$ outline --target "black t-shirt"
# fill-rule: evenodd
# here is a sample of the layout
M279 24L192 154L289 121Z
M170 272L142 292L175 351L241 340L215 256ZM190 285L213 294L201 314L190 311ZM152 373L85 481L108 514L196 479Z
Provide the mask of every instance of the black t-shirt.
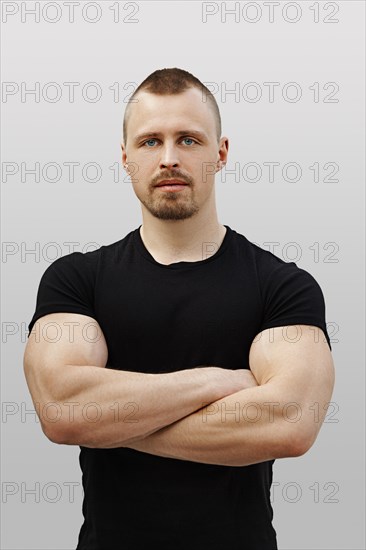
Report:
M64 312L85 314L97 320L103 331L108 347L107 368L146 373L164 373L208 365L231 369L249 368L249 350L255 336L266 328L298 324L314 325L322 329L331 350L325 319L325 304L321 288L312 275L292 262L286 262L252 242L226 225L227 230L221 245L212 256L193 262L181 261L167 265L159 264L147 250L140 236L140 226L118 241L88 253L74 252L54 261L45 271L40 281L35 312L28 328L30 332L37 319L49 313ZM243 467L215 465L156 456L123 447L111 449L81 447L79 456L84 493L83 508L84 522L80 530L77 550L145 550L151 546L166 550L222 550L272 550L277 548L270 494L273 460Z

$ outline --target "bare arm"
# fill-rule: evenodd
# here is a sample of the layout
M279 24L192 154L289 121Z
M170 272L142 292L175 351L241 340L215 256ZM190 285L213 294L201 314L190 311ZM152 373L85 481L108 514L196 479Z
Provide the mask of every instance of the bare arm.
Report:
M57 443L99 448L116 448L146 436L186 416L217 399L246 387L245 370L228 370L215 367L202 367L161 374L148 374L105 368L108 356L107 345L100 326L93 318L83 315L67 313L53 313L42 317L36 322L29 336L24 355L24 371L29 389L44 432L49 439Z
M156 432L143 440L133 442L127 446L136 450L160 456L212 464L243 466L278 458L301 456L312 446L323 422L334 385L334 368L331 354L322 331L314 326L321 334L319 341L314 341L314 332L307 324L264 330L252 344L249 358L251 368L254 374L252 386L220 400ZM316 404L321 412L318 419L313 416Z

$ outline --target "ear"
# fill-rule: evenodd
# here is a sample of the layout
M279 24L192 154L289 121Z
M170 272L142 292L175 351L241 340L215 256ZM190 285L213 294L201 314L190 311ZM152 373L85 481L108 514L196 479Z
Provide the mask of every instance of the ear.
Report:
M226 164L228 156L229 143L229 139L225 136L224 136L220 138L219 146L219 150L218 154L219 156L219 160L224 164Z
M217 172L222 169L223 166L227 163L228 151L229 142L228 138L225 136L220 139L219 146L217 165L216 172Z
M122 164L125 165L127 161L127 155L125 147L123 143L121 143L122 157Z

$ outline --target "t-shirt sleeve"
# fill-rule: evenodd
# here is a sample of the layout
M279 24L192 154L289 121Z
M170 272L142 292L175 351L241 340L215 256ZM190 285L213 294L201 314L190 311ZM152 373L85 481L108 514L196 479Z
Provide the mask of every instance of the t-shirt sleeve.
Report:
M35 322L41 317L47 314L61 312L83 314L95 318L94 303L94 283L93 262L86 258L84 253L79 252L73 252L54 261L46 270L43 274L40 281L37 294L35 312L28 326L29 335Z
M305 270L299 267L293 262L283 263L267 274L266 281L262 290L263 308L263 316L260 331L273 327L299 324L312 325L322 328L330 349L332 349L326 326L325 307L325 300L320 286L313 276Z

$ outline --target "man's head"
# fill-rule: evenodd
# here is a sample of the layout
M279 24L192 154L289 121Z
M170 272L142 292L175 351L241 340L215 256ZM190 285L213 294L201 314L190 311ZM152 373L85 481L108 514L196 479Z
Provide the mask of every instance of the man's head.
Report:
M221 135L221 119L219 109L216 101L212 93L192 74L184 70L176 68L165 69L157 70L152 73L139 85L130 98L124 113L123 126L123 141L126 146L127 140L128 122L131 111L133 107L138 101L138 95L140 91L145 91L154 94L163 96L180 94L189 88L194 87L201 91L202 102L207 102L212 111L212 114L215 120L217 141L219 142Z
M209 90L195 77L186 71L177 68L156 70L140 84L131 97L125 111L123 126L122 161L130 175L135 192L140 201L151 214L160 219L179 220L189 218L204 207L214 207L214 175L226 161L228 145L228 138L221 138L221 122L219 110L215 99ZM163 180L174 178L182 180L187 184L182 190L168 191L156 185Z

